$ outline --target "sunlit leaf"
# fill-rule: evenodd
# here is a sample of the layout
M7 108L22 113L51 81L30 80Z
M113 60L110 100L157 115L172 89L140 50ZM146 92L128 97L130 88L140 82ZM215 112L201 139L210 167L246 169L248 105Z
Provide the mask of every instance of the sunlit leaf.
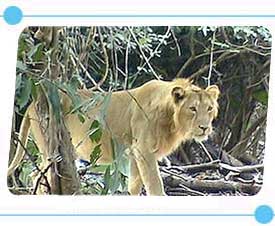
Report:
M253 93L253 97L258 101L263 104L267 106L268 102L268 93L264 90L259 90L261 91L257 91Z
M99 142L102 136L102 131L101 126L99 122L100 121L94 120L91 125L90 128L91 134L90 132L89 136L92 142L96 142L97 143Z
M101 144L100 144L96 146L95 146L93 150L90 155L90 163L93 167L94 165L95 167L96 163L102 155L101 152L102 152L101 148Z
M16 65L17 69L18 69L22 72L25 72L27 70L27 66L21 61L18 60Z

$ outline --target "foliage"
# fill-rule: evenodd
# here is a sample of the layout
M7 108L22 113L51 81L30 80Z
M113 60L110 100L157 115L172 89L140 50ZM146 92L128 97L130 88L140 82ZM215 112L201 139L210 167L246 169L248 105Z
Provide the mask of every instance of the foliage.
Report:
M190 77L198 84L204 87L210 84L216 84L221 87L220 110L219 118L215 124L216 130L212 140L222 150L245 162L262 162L262 149L253 154L251 150L257 149L257 145L263 138L265 123L260 123L259 119L266 116L268 97L268 86L271 46L271 35L267 28L252 26L238 26L216 27L212 26L194 27L63 27L58 29L59 36L56 50L49 48L50 43L46 40L41 40L36 37L37 27L30 27L25 29L19 37L16 86L15 111L17 115L22 115L31 99L36 99L40 92L45 92L56 111L56 116L59 120L60 105L58 90L65 91L72 100L72 106L70 112L78 114L80 121L85 122L85 112L99 102L103 102L106 108L112 91L132 88L152 79L172 80L176 77ZM127 174L127 162L120 146L113 139L113 145L115 161L111 166L98 166L96 162L100 156L100 140L105 113L103 108L101 118L91 124L89 138L98 144L91 152L91 170L101 173L103 180L98 180L91 189L94 194L113 194L118 190L125 191ZM76 90L83 87L90 88L100 91L90 101L84 101L76 94ZM58 76L55 80L48 80L45 75L51 73L51 58L54 51L59 65L55 65ZM25 172L29 172L28 167L22 166L24 172L20 179L26 182ZM17 129L21 120L17 120Z

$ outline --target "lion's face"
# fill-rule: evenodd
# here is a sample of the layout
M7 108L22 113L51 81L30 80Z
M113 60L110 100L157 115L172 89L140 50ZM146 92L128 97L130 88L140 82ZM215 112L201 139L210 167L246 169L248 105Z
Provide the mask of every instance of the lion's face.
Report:
M175 101L177 122L179 127L182 128L182 133L187 134L189 139L194 139L198 141L202 141L207 139L209 135L212 131L212 123L213 119L217 117L218 111L218 105L217 100L220 92L218 87L214 85L209 87L205 89L202 89L194 85L191 85L185 89L183 89L180 87L175 87L172 92Z

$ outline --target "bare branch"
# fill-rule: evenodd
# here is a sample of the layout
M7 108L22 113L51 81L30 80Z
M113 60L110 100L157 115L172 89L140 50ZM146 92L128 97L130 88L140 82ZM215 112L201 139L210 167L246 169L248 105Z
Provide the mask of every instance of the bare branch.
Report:
M216 34L216 30L218 29L215 29L213 33L213 36L211 42L210 56L209 69L207 80L207 86L210 86L211 81L211 77L213 65L213 54L215 41L216 37L215 38Z
M174 40L177 50L178 54L178 56L181 56L181 50L180 46L176 37L173 29L170 30L170 31Z
M132 28L128 28L131 35L138 46L139 49L141 54L145 61L148 66L155 77L156 79L160 80L160 78L156 73L152 66L151 65L149 61L149 58L146 57L145 53L144 53L142 48L133 31Z

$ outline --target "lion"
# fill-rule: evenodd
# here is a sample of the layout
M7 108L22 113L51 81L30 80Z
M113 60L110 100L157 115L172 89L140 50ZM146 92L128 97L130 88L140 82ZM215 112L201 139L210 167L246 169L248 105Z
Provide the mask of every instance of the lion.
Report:
M114 138L118 142L128 147L127 155L129 159L130 167L128 186L128 192L132 195L139 195L143 185L148 195L165 195L163 183L160 174L157 161L170 154L183 142L193 139L199 141L206 140L212 131L212 121L218 116L218 98L220 94L218 86L212 85L204 89L195 85L188 79L183 79L168 81L152 80L137 88L123 91L117 91L112 93L106 110L105 121L103 131L100 142L102 152L98 162L101 163L109 163L113 160L111 139ZM78 158L90 160L91 151L96 144L89 139L85 139L89 131L91 123L98 117L100 107L95 107L87 112L88 119L82 123L76 114L71 113L64 116L65 124L70 134L72 143L75 147ZM39 126L39 122L34 102L31 103L26 112L19 133L19 139L26 145L29 132L31 132L38 148L42 154L45 149L46 142L42 132ZM24 151L22 147L18 145L15 156L10 165L8 171L8 176L12 174L24 157ZM71 105L71 100L64 93L61 98L62 107L65 112L69 110ZM93 97L94 91L84 90L79 90L78 94L85 100Z

